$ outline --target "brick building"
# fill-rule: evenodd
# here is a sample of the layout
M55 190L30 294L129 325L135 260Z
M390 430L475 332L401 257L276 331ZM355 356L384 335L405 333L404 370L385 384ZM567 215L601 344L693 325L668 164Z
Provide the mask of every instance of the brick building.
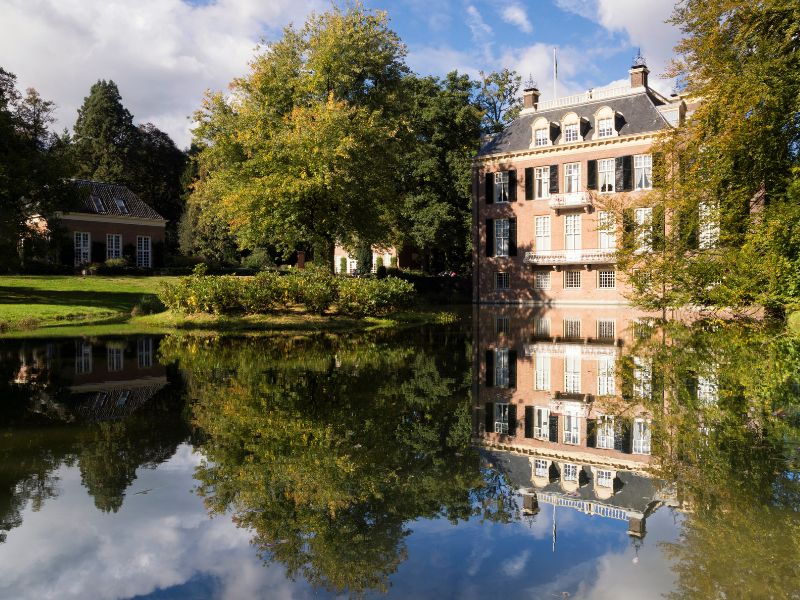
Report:
M666 98L648 86L648 68L639 60L630 70L629 86L596 90L540 103L536 87L524 89L522 114L502 132L487 139L473 162L474 225L473 230L473 301L483 303L624 303L625 283L615 269L615 255L621 231L616 213L604 208L614 198L624 203L637 227L664 227L647 196L652 187L652 144L661 130L682 124L688 110L685 101L677 96Z

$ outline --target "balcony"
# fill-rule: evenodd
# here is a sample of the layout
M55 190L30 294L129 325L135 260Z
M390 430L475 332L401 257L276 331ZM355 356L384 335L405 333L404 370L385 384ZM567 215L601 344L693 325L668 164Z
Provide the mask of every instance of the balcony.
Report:
M541 266L580 265L603 264L613 264L615 261L615 249L582 249L580 250L544 250L540 251L526 252L524 259L525 264Z
M549 200L549 207L557 211L569 209L587 209L593 205L592 194L586 191L574 192L567 193L551 194Z

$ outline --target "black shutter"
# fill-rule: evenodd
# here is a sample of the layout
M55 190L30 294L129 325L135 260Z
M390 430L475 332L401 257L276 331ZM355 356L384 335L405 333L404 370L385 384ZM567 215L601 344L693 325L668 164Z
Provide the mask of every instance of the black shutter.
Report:
M687 373L684 379L684 386L687 392L688 397L690 401L695 401L697 398L697 393L698 381L697 376L693 373Z
M631 191L633 188L633 158L630 154L622 157L623 184L622 191Z
M621 363L620 367L621 375L621 394L624 400L629 401L633 399L633 382L634 378L633 367L633 362L629 356L618 361L618 364Z
M635 240L635 231L636 227L634 215L634 210L631 208L627 208L623 210L623 235L622 244L623 248L630 250L634 248Z
M508 352L508 369L509 371L508 386L511 390L516 388L517 360L517 355L516 350L510 349Z
M652 155L652 182L653 188L663 188L665 184L666 170L665 157L663 152L654 152Z
M485 204L492 204L494 201L494 173L485 173Z
M516 436L517 423L516 408L517 408L515 404L508 404L508 435L514 437Z
M623 163L625 157L617 157L615 160L615 191L620 192L625 191L624 184L624 167Z
M486 257L493 257L495 249L494 224L494 219L486 219Z
M525 200L533 200L534 194L534 167L528 167L524 169L525 191Z
M509 185L508 194L508 202L515 202L517 199L517 187L516 170L508 170L508 187Z
M549 168L550 171L549 176L549 194L555 194L559 193L559 170L558 165L551 165Z
M661 250L665 249L666 245L665 214L665 208L663 204L654 206L653 210L652 225L652 230L653 250Z
M699 215L696 208L694 211L683 207L679 213L677 218L679 230L681 238L687 249L698 249L698 235Z
M509 221L509 237L508 248L509 256L517 256L517 219L512 217Z
M549 441L554 442L559 442L559 435L558 422L559 420L557 415L549 415Z
M486 387L493 387L494 383L494 375L495 371L494 364L494 359L495 355L494 350L486 350Z
M621 452L630 453L631 451L631 425L629 420L618 417L615 420L615 430L614 449Z
M486 433L494 433L494 403L489 402L485 404L485 429Z
M598 186L597 181L597 160L589 160L587 164L587 190L596 190Z
M534 407L530 406L526 406L524 414L524 438L533 438L534 418Z
M592 448L596 448L596 441L597 419L587 419L587 446Z

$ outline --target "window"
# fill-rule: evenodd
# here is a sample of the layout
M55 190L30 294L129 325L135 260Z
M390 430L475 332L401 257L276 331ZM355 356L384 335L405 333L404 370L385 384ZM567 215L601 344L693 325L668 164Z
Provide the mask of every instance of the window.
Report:
M614 416L602 415L597 420L597 430L596 447L604 449L614 449L615 445L615 437Z
M534 466L534 472L536 477L547 477L549 473L549 461L541 459L535 459Z
M509 432L509 405L506 403L495 403L495 433L508 434Z
M138 340L137 341L137 346L138 368L150 368L153 364L153 342L152 338L143 338Z
M356 259L348 257L347 262L347 269L349 274L353 274L356 273L358 267L358 263Z
M568 464L570 463L564 465L563 472L563 477L565 481L578 481L578 466L574 464Z
M509 257L509 219L495 219L494 223L495 225L495 256L502 257Z
M79 375L82 374L88 374L92 372L92 348L91 344L80 342L76 342L75 346L76 350L75 373Z
M505 290L509 289L509 274L505 272L495 272L495 290Z
M115 203L118 209L121 214L129 214L129 210L126 202L124 198L118 197L114 197Z
M614 369L615 365L615 357L602 357L598 359L598 396L611 396L615 395L615 373Z
M122 258L122 238L121 234L107 234L106 251L106 259L118 259Z
M615 288L615 270L603 270L598 272L598 287L601 289L611 289Z
M564 187L565 193L572 193L580 191L580 163L566 163L564 166Z
M91 261L91 241L90 234L86 232L74 232L74 265L78 266L90 263Z
M614 249L616 245L616 237L614 217L612 213L604 211L598 212L599 246L600 249Z
M608 137L613 136L614 132L614 119L611 117L604 118L598 119L598 137Z
M550 319L546 317L538 317L534 323L534 335L537 337L550 337L550 333L551 329L550 324Z
M534 170L534 176L535 182L534 197L537 199L545 199L549 197L550 179L550 168L546 166L544 167L536 167Z
M643 208L636 208L634 212L636 227L637 225L637 251L643 252L652 250L652 238L651 231L653 210L652 207L647 207Z
M597 338L602 339L609 340L615 337L615 320L597 320Z
M633 382L633 393L636 398L641 399L650 399L652 395L652 370L649 363L638 357L634 357Z
M697 380L697 400L706 405L711 405L716 403L718 399L718 382L716 377L712 376L700 376Z
M549 408L539 407L535 407L534 412L534 438L549 441Z
M509 352L508 348L499 348L495 350L495 385L498 387L509 387Z
M577 415L568 413L564 415L564 443L569 444L579 444L579 418Z
M116 401L117 406L124 406L128 402L130 395L131 390L121 390Z
M494 199L496 203L503 203L509 201L509 173L505 171L494 173L495 180L494 191L495 197Z
M495 322L495 329L497 334L508 334L510 328L509 317L496 317Z
M550 216L537 216L535 219L535 233L536 237L535 242L535 247L536 251L549 251L551 248L551 223Z
M122 348L116 347L107 347L107 370L110 372L118 372L123 370L123 352Z
M600 159L597 161L598 177L598 190L601 192L615 192L615 159L611 158L612 159Z
M551 372L550 357L551 356L537 353L535 357L535 380L534 384L535 390L542 391L546 391L550 390L550 374Z
M634 155L634 181L636 190L644 190L652 188L652 157L649 153L642 155Z
M651 454L651 435L649 423L643 419L637 419L634 421L633 440L633 454Z
M581 394L581 375L582 361L579 349L577 352L568 351L564 360L564 391L569 394Z
M707 249L716 247L718 243L719 239L720 228L712 207L706 202L699 203L699 228L698 245L700 249Z
M574 124L565 125L564 132L564 141L567 143L575 142L578 141L579 135L579 125L576 123Z
M136 263L137 267L146 268L152 268L152 251L151 236L137 236L137 240Z
M599 487L609 488L613 487L613 479L614 479L612 471L606 470L598 470L596 473L596 482Z
M535 146L540 147L549 145L549 133L548 128L540 128L535 130Z
M563 321L563 325L564 337L568 339L576 339L581 337L581 323L580 319L566 318Z
M582 248L581 231L581 214L569 214L564 217L565 237L565 250L578 250Z
M535 274L534 288L540 290L549 290L551 285L551 273L548 271L536 271Z
M581 271L564 271L564 289L579 289L581 286Z
M97 196L92 195L90 198L93 205L97 213L106 213L106 208L101 198Z

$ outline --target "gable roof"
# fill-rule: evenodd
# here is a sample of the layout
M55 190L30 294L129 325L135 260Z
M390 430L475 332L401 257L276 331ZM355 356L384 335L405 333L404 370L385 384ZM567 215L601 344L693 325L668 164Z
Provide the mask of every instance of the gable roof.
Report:
M613 98L600 99L571 106L566 106L524 114L516 119L503 131L494 135L483 144L478 153L478 157L495 154L522 151L530 149L533 135L532 126L535 121L543 117L551 123L557 123L569 113L574 113L588 124L587 138L592 134L594 127L594 115L601 107L608 106L620 115L618 132L620 136L654 132L666 128L669 124L657 107L661 102L656 100L648 93L644 91L639 93ZM562 134L560 130L553 144L558 145Z
M88 192L73 212L144 219L155 220L164 220L164 218L125 186L115 184L79 179L75 179L71 181L75 186ZM120 204L128 209L126 213Z

